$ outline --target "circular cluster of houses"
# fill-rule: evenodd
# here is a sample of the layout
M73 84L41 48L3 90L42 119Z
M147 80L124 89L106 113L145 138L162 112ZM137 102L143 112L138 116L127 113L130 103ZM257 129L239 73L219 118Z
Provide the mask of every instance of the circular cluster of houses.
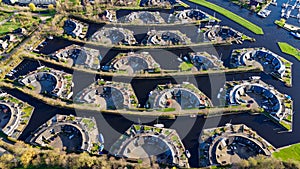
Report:
M242 38L242 34L239 32L231 28L226 26L215 25L211 27L208 27L208 30L205 32L205 36L211 41L212 41L219 43L230 42L243 43L240 41L244 40Z
M105 142L100 139L98 131L95 120L93 119L72 116L61 115L57 115L52 117L49 121L41 126L28 137L25 141L35 145L46 147L51 147L58 148L72 152L78 152L85 151L97 154L104 149L100 147Z
M68 74L64 72L50 69L44 67L38 70L31 72L18 80L20 84L26 86L31 89L38 93L50 95L61 98L67 98L67 99L71 98L73 94L72 90L73 84L72 79L72 75Z
M96 42L103 43L101 44L118 45L132 45L136 44L136 40L134 36L133 32L127 29L115 27L109 28L105 27L107 28L103 28L92 35L94 36L91 37L91 41Z
M163 18L160 16L159 12L140 11L139 11L137 12L132 12L124 17L119 19L118 21L127 23L142 24L156 24L163 23L165 22Z
M259 64L263 69L266 73L271 74L276 77L282 78L284 76L286 69L285 64L283 63L278 55L268 50L263 48L264 49L250 49L244 50L240 52L235 56L231 58L232 65L236 67L242 65L242 66L255 65Z
M174 85L173 84L170 88L166 86L159 86L154 90L150 92L147 107L150 108L156 109L167 108L173 108L178 110L183 109L200 108L211 107L212 105L211 100L204 94L193 85L185 82L185 84L181 85L180 84Z
M209 15L202 11L198 9L185 9L187 10L178 11L175 15L175 22L176 22L180 21L181 23L190 22L194 20L202 20L209 19Z
M116 57L111 61L107 64L101 67L101 70L106 71L125 71L130 74L133 73L147 72L151 72L156 71L154 70L160 67L160 66L152 57L148 52L143 52L139 54L131 52L126 54L121 54Z
M232 83L228 82L229 87L226 96L227 102L230 104L244 104L248 106L263 108L265 112L269 113L271 116L278 120L282 120L288 113L289 112L287 107L285 107L284 101L288 99L287 96L280 93L272 87L259 80L258 81L254 80L249 80L251 81L244 81L240 83L230 84Z
M188 160L184 146L175 130L155 127L142 125L132 125L126 132L127 137L121 136L117 142L112 146L110 150L110 154L130 159L142 159L146 160L150 158L154 158L157 163L161 164L172 165L187 168L185 167L189 167Z
M191 43L191 40L184 34L183 34L179 31L171 31L173 30L166 31L162 31L152 30L147 33L147 37L142 41L142 44L147 45L159 45L163 46L176 45L186 45Z
M223 63L217 56L208 54L209 53L203 52L198 52L196 53L190 53L188 58L190 62L194 65L197 70L197 71L204 70L208 70L213 69L213 70L217 69L221 69L224 68Z
M102 84L98 84L102 82L98 82L94 84L93 84L88 88L85 89L76 95L75 100L75 102L82 103L90 104L99 105L101 109L120 109L129 108L133 106L137 103L136 97L130 84L122 83L106 82Z
M0 131L1 131L11 138L18 139L27 125L30 119L33 112L34 108L26 103L6 93L1 93L0 96L1 97L0 104Z
M274 147L269 143L259 136L253 131L245 125L237 125L227 124L226 126L217 128L209 129L205 129L200 139L200 153L199 151L200 159L200 163L201 167L204 167L212 165L218 165L225 166L233 164L231 163L236 163L243 159L247 159L250 157L254 157L260 154L267 156L271 156L272 152L274 151Z
M57 51L50 56L52 59L65 62L70 63L71 66L82 66L85 68L95 69L99 69L100 65L100 60L102 59L100 53L100 51L95 49L77 46L78 45L72 45Z

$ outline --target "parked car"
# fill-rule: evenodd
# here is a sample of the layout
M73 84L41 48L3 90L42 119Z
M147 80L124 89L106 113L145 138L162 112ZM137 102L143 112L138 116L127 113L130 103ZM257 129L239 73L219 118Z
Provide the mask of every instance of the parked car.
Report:
M190 152L187 150L185 150L185 153L187 157L188 158L192 157L191 156Z

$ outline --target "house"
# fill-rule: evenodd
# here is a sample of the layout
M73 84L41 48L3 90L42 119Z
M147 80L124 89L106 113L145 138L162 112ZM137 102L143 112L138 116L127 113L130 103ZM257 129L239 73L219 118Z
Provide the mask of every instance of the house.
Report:
M65 21L64 26L65 27L63 27L66 34L69 35L74 36L72 37L77 37L82 33L83 25L73 20L69 19Z
M6 0L9 1L9 4L17 4L21 6L28 6L29 3L32 3L37 6L46 7L51 4L56 5L56 0Z
M13 33L16 34L20 34L25 32L25 29L23 28L18 28L14 30Z
M35 4L37 6L42 6L46 7L51 4L54 5L56 5L56 0L31 0L31 3Z
M8 45L9 45L7 40L0 40L0 49L4 50L7 49Z

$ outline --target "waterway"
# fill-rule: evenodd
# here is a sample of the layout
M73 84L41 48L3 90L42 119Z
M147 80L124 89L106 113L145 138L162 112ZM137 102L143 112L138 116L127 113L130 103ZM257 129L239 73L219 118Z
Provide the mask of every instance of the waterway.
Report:
M27 127L21 136L22 141L33 131L56 114L73 114L78 116L95 117L100 132L104 134L106 151L114 143L123 132L127 130L130 125L138 122L147 124L162 123L167 127L176 129L182 139L185 146L191 153L190 165L193 167L198 167L198 138L202 129L224 125L229 122L233 124L238 124L242 123L247 125L276 147L279 147L295 143L300 142L300 137L299 133L300 127L300 117L299 113L300 109L300 105L294 104L294 117L293 132L279 132L283 129L269 121L264 115L255 115L243 114L218 117L213 117L206 119L202 117L193 118L189 117L179 117L175 120L163 120L150 117L142 117L127 115L126 116L118 115L101 114L97 112L80 111L61 109L46 105L40 101L23 94L15 90L7 90L5 91L23 100L36 107L33 115ZM289 60L293 62L293 88L287 88L280 82L263 73L247 73L243 74L229 75L224 78L223 75L204 77L184 77L165 79L147 79L143 80L105 77L96 77L110 80L130 82L133 87L140 102L143 103L147 100L147 94L158 84L166 83L170 81L175 82L189 81L196 84L203 92L213 100L214 104L218 104L216 96L220 88L223 84L225 80L234 80L247 79L253 75L261 75L263 81L274 86L279 91L287 94L291 96L295 103L300 102L300 95L296 93L300 90L300 72L296 70L300 67L300 62L291 56L281 53L276 43L277 41L287 42L300 49L299 40L294 39L287 31L276 27L273 23L275 19L279 19L280 13L276 12L281 10L280 5L276 7L270 5L272 12L270 16L264 19L260 18L254 14L248 13L250 12L224 0L209 0L232 11L262 27L265 33L264 35L256 35L221 15L216 13L215 16L222 20L222 25L229 25L233 28L255 38L257 42L253 43L247 42L242 45L222 46L215 47L212 52L219 55L228 67L228 57L232 49L247 47L265 47ZM96 75L93 75L80 72L74 72L75 93L87 86L95 79ZM71 43L67 41L57 41L54 43L50 43L48 52L45 47L45 53L50 53ZM105 59L101 62L105 63L119 52L113 49L106 49L102 48L106 51ZM176 67L176 57L172 59L163 59L160 64L164 66ZM178 49L171 52L178 55L189 51L202 51L206 48L194 48L192 49ZM214 16L213 11L188 3L192 7L196 7ZM186 31L195 31L195 29L186 28ZM165 55L155 55L156 59ZM281 0L277 3L281 5ZM60 70L64 68L59 67Z

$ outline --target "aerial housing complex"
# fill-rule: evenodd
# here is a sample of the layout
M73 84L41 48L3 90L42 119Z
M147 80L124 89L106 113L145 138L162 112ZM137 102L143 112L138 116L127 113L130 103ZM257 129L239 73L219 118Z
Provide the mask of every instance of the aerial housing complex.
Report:
M73 152L77 152L86 151L95 154L99 154L103 149L103 145L104 141L103 137L99 135L97 126L94 118L90 118L76 117L72 115L66 116L68 115L56 115L48 121L41 126L29 136L25 141L33 145L47 147L58 148L63 150L67 150Z
M146 163L150 159L152 159L159 164L170 166L174 166L184 168L188 168L189 166L188 159L185 153L185 149L183 144L180 138L175 130L171 129L154 127L150 126L142 125L132 125L114 144L109 151L111 155L122 157L129 160L139 159Z

